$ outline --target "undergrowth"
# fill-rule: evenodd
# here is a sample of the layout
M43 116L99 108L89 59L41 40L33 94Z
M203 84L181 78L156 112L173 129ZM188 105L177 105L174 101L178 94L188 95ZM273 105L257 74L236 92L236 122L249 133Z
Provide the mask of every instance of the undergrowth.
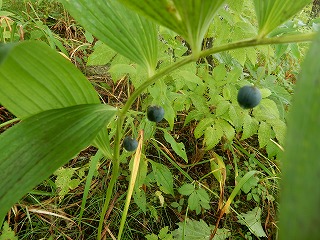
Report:
M263 236L274 240L277 235L277 220L279 180L287 113L290 107L294 84L308 44L281 44L276 46L267 46L230 51L205 58L181 68L150 87L137 100L128 114L124 129L125 133L136 135L140 129L144 129L145 139L137 184L129 210L123 239L170 239L181 235L181 225L187 217L193 220L187 223L196 233L216 224L219 218L219 199L227 200L240 180L250 171L258 172L243 185L232 203L230 213L221 219L219 226L225 239L258 239ZM68 58L85 73L99 94L102 102L121 107L140 84L143 77L141 69L131 61L121 56L96 39L78 25L59 3L48 1L4 1L3 10L9 12L7 22L1 21L1 42L24 40L37 40L45 42ZM104 158L97 164L82 218L79 223L80 208L90 162L97 151L94 147L86 149L28 194L12 208L7 219L11 228L20 239L95 239L105 193L111 174L111 160ZM228 4L219 12L203 43L203 49L246 36L250 37L254 35L253 9L247 0L242 12ZM103 233L106 239L114 239L119 227L131 169L131 157L129 153L121 155L121 171L115 192L106 215ZM178 35L164 28L159 28L159 51L161 55L158 65L158 70L190 53L188 46ZM245 111L236 104L236 93L241 86L253 83L261 89L263 100L260 108ZM308 17L310 6L302 13L276 30L274 35L286 32L309 31L313 26ZM144 113L150 104L163 104L166 113L165 120L155 126L147 121ZM0 111L0 124L15 118L1 106ZM225 168L225 176L216 176L217 169ZM248 226L250 219L256 223ZM220 158L225 166L219 165ZM218 34L220 43L216 38Z

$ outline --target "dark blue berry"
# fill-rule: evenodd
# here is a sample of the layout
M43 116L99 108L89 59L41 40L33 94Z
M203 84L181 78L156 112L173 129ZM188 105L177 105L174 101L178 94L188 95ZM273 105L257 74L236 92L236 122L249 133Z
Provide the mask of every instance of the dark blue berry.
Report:
M138 142L135 138L134 140L131 136L127 136L124 138L123 145L125 149L125 150L130 151L135 151L138 145Z
M240 106L245 109L248 109L256 107L260 102L262 98L261 95L260 90L253 86L248 85L243 87L238 91L238 93L237 100Z
M151 121L156 122L160 122L164 117L164 109L162 107L158 106L149 106L147 110L147 118Z

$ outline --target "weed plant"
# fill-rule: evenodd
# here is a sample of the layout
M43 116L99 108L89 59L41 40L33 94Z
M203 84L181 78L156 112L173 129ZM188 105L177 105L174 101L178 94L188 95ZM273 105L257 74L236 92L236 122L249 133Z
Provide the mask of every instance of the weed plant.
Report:
M300 67L309 47L308 41L313 40L318 21L309 17L312 6L305 1L298 1L301 6L284 19L263 7L256 1L216 1L217 7L210 0L197 3L208 18L195 27L184 14L193 9L177 0L173 6L183 20L180 27L173 13L157 18L150 9L139 8L148 1L115 1L91 3L84 1L3 1L1 11L0 43L18 42L9 53L0 51L0 94L0 107L1 146L9 146L8 139L23 135L27 129L31 129L29 139L39 139L39 145L43 150L34 155L32 142L23 142L28 156L12 147L3 148L8 152L29 160L39 172L47 162L55 162L42 175L34 173L34 181L25 187L27 191L14 187L18 184L13 176L8 180L20 197L12 197L0 188L0 199L10 198L11 208L0 210L0 217L5 217L0 239L67 239L189 239L276 239L278 235L278 211L281 170L286 139L287 119ZM238 104L237 93L245 84L259 88L262 99L258 106L245 110ZM26 70L21 68L16 76L10 75L8 69L23 66L23 59L12 64L5 61L23 54L31 58ZM151 122L147 113L149 106L160 106L165 119ZM27 79L34 88L26 88L20 79L28 75L32 77ZM123 141L127 135L139 141L133 145ZM275 19L278 24L262 20L264 13ZM87 79L68 63L69 59L86 75ZM10 137L11 132L23 125L29 126ZM38 164L39 155L45 158L52 153L56 155ZM0 154L0 171L4 169L4 157ZM11 78L17 81L9 83L17 89L10 90L7 83ZM28 172L17 172L26 181ZM198 23L199 13L194 13L194 22ZM7 96L18 96L13 101ZM194 31L202 32L198 38ZM165 6L158 5L160 12Z

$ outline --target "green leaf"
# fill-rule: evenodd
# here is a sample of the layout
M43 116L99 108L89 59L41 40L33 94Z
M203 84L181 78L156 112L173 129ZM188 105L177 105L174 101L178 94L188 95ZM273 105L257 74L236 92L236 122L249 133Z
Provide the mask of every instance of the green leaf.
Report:
M259 144L260 148L262 148L266 146L270 140L271 136L271 130L272 132L270 125L265 122L261 122L258 130L258 134Z
M240 122L239 116L237 112L235 107L232 105L230 105L229 111L228 111L231 122L234 126L236 129L239 126Z
M276 104L273 100L267 99L262 99L260 103L257 107L253 109L253 114L256 119L260 121L264 120L275 119L279 119L280 116L278 108Z
M230 107L230 103L231 102L227 101L223 100L225 101L221 101L217 104L216 109L216 115L218 116L222 115L228 111Z
M247 180L248 181L244 183L241 189L243 192L247 194L248 192L249 194L249 191L258 185L259 179L256 177L252 176L251 178Z
M47 110L60 108L83 104L88 104L101 103L97 93L91 84L81 72L74 65L44 43L40 42L26 41L20 43L0 45L0 51L4 48L8 50L5 60L0 63L0 103L16 116L23 119L34 114ZM97 137L94 142L95 145L102 149L106 156L110 156L109 152L108 138L106 131L102 131Z
M253 234L258 237L267 237L262 227L261 220L261 209L258 207L257 207L251 211L249 211L246 213L241 213L238 218L239 218L238 222L244 225L246 225Z
M154 234L149 234L145 236L147 240L158 240L158 236Z
M35 186L47 177L86 147L87 147L105 124L112 118L116 111L116 109L106 105L94 104L87 104L52 110L45 111L30 117L12 127L0 135L0 206L0 222L5 216L10 207Z
M253 175L257 173L257 171L253 170L248 172L247 172L239 181L237 185L235 187L231 193L224 206L222 210L221 211L225 213L229 211L229 208L232 202L237 195L240 191L242 187Z
M30 42L27 41L16 44L3 45L2 47L10 49L6 58L0 65L0 101L2 105L19 118L25 118L29 116L46 110L67 107L80 104L87 104L100 103L98 96L92 85L85 77L71 62L67 60L55 51L42 42Z
M168 168L164 165L159 163L153 162L155 161L149 161L151 162L154 175L155 179L157 183L160 188L164 193L174 195L173 186L173 178L172 174Z
M0 240L18 240L18 237L15 236L15 232L10 228L8 222L4 222L3 226L2 233L0 236Z
M71 185L71 181L77 179L71 179L76 170L75 168L60 168L54 172L54 176L55 174L57 177L55 181L56 188L57 188L60 201L64 198L64 196L68 194L69 190L74 188Z
M235 130L228 122L223 119L220 118L215 121L215 125L219 125L221 127L224 134L227 139L227 140L232 141L235 135Z
M201 206L205 209L209 209L210 208L209 204L210 200L210 198L208 194L205 189L201 188L200 188L196 190L196 192L200 201Z
M152 19L158 23L174 31L183 37L189 44L194 53L198 53L201 49L202 41L213 19L215 13L222 4L223 4L224 0L218 0L214 1L210 0L204 0L200 1L196 0L172 0L174 1L160 0L120 0L120 2L124 3L136 11Z
M223 131L221 126L217 124L215 124L214 127L208 127L205 131L204 137L204 141L206 146L207 151L208 150L214 147L219 143L221 138L223 135Z
M93 53L91 53L89 57L87 62L87 66L96 65L105 65L107 64L116 56L117 52L116 52L112 49L100 41L99 41L95 44Z
M178 143L175 140L167 131L163 131L164 133L165 140L169 143L176 154L177 154L188 163L188 158L186 153L184 144L182 142Z
M320 53L320 32L319 32L307 55L303 64L301 73L295 89L295 94L293 98L292 107L288 117L288 128L286 138L285 150L282 168L282 181L281 185L279 238L280 240L299 239L320 239L320 233L317 227L320 225L320 193L319 182L320 164L319 157L320 141L319 137L320 121L320 106L319 102L320 96L320 63L319 59Z
M242 140L246 139L257 133L259 127L259 123L258 122L256 119L251 117L250 115L246 114L244 117L243 128L243 132L241 137L241 141Z
M199 214L201 210L200 201L199 197L196 191L192 192L188 199L188 205L190 209L191 210L195 210L197 215L198 214Z
M212 118L205 118L203 119L198 123L196 129L195 127L194 134L195 138L200 138L205 132L208 127L209 126L213 124L214 123L214 119Z
M214 230L215 226L208 226L202 219L199 221L188 219L185 220L187 221L178 223L179 228L173 231L172 234L174 238L175 239L196 240L208 240L210 237L212 231ZM228 238L231 234L229 230L222 228L223 229L218 229L216 234L213 240L223 240L228 239Z
M100 40L119 53L133 61L141 65L145 66L149 74L152 75L156 67L157 61L157 43L158 43L156 26L152 23L121 4L117 1L113 0L109 1L93 1L81 0L75 1L61 0L65 7L76 20Z
M277 120L272 120L267 122L270 123L270 124L276 136L276 137L280 144L283 144L285 140L286 128L286 124L282 121L278 119L275 119Z
M306 5L312 1L310 0L294 0L296 1L288 0L254 0L255 9L258 20L259 28L259 36L264 37L274 29L287 20L299 11Z
M195 190L194 186L191 184L185 184L183 185L178 189L179 193L183 195L187 195L187 196L194 192Z

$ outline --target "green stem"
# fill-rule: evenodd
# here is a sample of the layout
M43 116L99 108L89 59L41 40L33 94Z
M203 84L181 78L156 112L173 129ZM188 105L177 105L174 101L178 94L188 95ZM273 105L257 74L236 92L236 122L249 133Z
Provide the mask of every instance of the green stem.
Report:
M244 40L239 41L223 45L215 47L202 51L199 55L200 59L208 56L214 54L225 51L241 48L256 46L261 45L279 44L286 43L292 43L312 41L315 37L316 33L312 32L314 33L309 33L290 35L278 37L270 38L265 38L259 39L255 38Z
M9 120L1 124L0 123L0 128L4 127L10 124L21 120L19 118L15 118L10 120Z
M157 73L144 82L140 87L136 89L128 99L126 103L123 108L119 111L114 146L114 153L112 173L111 179L109 185L107 189L105 201L100 217L98 229L98 235L97 239L101 240L101 236L104 219L106 213L108 209L114 187L119 174L120 154L120 144L122 133L123 124L125 119L126 113L134 102L140 95L144 91L151 85L155 83L159 79L163 77L184 65L202 58L221 52L235 49L255 46L262 45L276 44L296 42L304 42L311 41L315 38L315 33L308 33L304 34L298 34L279 37L271 38L262 38L260 39L256 38L244 40L223 45L202 51L197 56L191 55L161 70Z
M107 190L104 205L100 215L97 239L100 240L102 239L102 230L106 212L107 212L112 195L113 189L116 183L118 176L119 172L120 158L120 143L122 131L122 127L124 120L124 116L120 117L117 122L117 131L115 136L114 149L114 156L112 168L112 173L110 181Z

